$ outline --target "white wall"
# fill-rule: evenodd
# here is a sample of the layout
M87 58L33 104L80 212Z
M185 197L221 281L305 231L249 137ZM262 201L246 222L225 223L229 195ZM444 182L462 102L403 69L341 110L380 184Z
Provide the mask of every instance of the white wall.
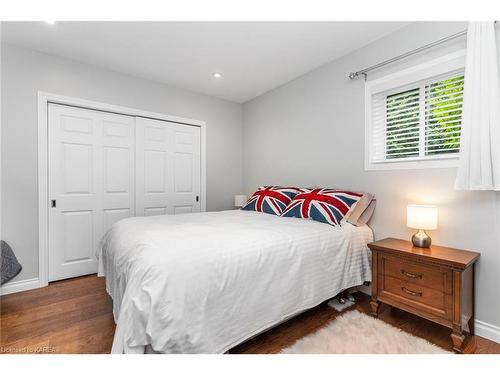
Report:
M183 117L207 121L207 210L232 209L234 194L240 193L242 186L242 107L238 104L140 79L95 67L5 44L2 47L2 131L1 157L2 163L1 185L2 199L1 208L2 238L12 246L24 269L14 280L23 280L38 277L38 271L37 124L37 91L42 91Z
M434 243L455 247L480 251L482 255L478 265L477 288L477 319L500 327L500 192L458 192L453 190L456 169L435 169L392 171L364 171L364 80L349 81L347 75L350 71L361 69L404 52L464 29L465 23L440 23L413 24L366 47L328 64L285 85L244 104L243 112L244 124L244 189L248 194L261 184L288 184L302 186L324 186L374 192L379 202L371 225L378 240L388 236L409 238L412 232L405 227L405 212L407 203L433 203L439 206L439 229L431 233ZM465 47L465 37L461 39L369 76L371 78ZM496 37L500 41L500 31Z

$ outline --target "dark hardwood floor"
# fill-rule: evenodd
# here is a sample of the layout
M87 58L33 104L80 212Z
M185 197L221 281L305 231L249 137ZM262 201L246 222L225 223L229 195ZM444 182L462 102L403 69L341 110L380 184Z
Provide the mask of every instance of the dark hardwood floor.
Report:
M34 352L49 353L110 353L115 327L112 315L112 301L105 291L104 279L93 275L51 283L48 287L0 297L0 353L30 353ZM292 344L298 339L317 330L335 319L339 314L324 303L232 349L229 353L275 353ZM426 339L448 350L452 349L449 338L450 330L402 311L383 307L379 318L403 330ZM480 337L473 337L477 344L476 353L500 353L500 345ZM357 302L355 308L362 312L369 313L369 298L361 293L356 293Z

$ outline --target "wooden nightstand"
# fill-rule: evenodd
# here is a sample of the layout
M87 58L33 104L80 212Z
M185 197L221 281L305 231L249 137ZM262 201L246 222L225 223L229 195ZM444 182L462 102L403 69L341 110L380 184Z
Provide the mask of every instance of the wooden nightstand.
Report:
M474 283L475 273L474 266L480 255L480 253L432 245L429 249L414 247L411 242L392 238L387 238L382 240L367 244L372 251L372 299L370 303L372 308L372 314L377 317L380 301L448 327L452 329L451 337L454 351L461 353L464 346L465 336L463 332L467 324L470 334L474 336Z

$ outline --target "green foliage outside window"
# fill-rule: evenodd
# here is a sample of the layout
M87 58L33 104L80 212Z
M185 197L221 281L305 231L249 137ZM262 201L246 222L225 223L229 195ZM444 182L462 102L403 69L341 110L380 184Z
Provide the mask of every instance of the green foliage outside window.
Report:
M436 155L459 152L463 94L463 76L457 76L452 78L433 83L425 87L425 92L421 93L422 88L416 88L387 96L386 101L386 159ZM425 95L425 149L424 154L420 156L419 144L421 123L420 118L420 95Z
M420 88L414 89L388 96L386 100L386 122L387 126L386 133L386 158L403 158L417 156L419 155L419 121L420 117L419 104Z
M464 77L459 76L453 78L438 82L431 85L428 90L429 94L427 101L428 105L426 122L427 124L427 130L426 134L427 140L427 145L426 155L431 155L447 153L458 152L460 145L460 136L462 112Z

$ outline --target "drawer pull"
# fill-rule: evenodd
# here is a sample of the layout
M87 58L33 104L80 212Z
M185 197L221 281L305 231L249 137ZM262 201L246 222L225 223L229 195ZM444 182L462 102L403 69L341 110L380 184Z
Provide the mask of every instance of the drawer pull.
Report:
M401 273L404 275L411 278L417 278L422 279L422 274L417 274L408 272L403 269L402 268Z
M410 290L405 287L400 288L406 293L412 295L412 296L416 296L420 297L422 296L422 292L418 292Z

